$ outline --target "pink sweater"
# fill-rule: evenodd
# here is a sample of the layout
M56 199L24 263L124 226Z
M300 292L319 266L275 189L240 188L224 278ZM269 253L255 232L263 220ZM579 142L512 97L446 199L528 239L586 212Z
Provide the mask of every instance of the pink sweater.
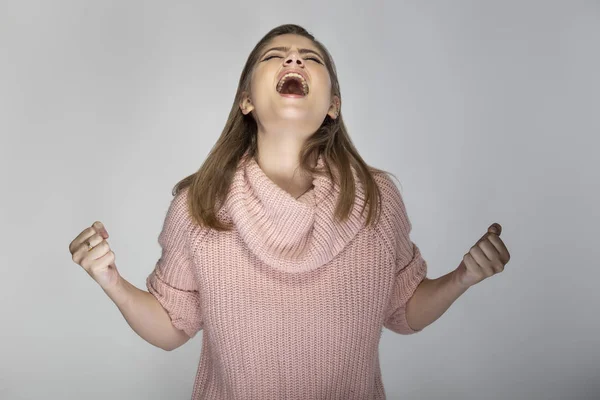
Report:
M227 199L220 211L221 218L234 223L236 229L229 232L219 232L200 227L191 221L186 203L188 188L179 193L171 202L159 238L162 254L146 283L148 289L168 312L174 326L192 337L202 328L202 350L191 399L303 399L386 399L379 363L378 348L383 326L399 334L417 333L407 325L404 306L426 274L427 266L418 248L409 237L411 227L401 195L394 182L386 174L375 177L382 193L382 218L375 227L366 227L360 209L363 199L361 186L357 184L357 201L349 220L340 224L334 220L334 211L339 190L328 178L315 177L314 188L297 200L266 177L257 162L252 160L247 166L238 168Z

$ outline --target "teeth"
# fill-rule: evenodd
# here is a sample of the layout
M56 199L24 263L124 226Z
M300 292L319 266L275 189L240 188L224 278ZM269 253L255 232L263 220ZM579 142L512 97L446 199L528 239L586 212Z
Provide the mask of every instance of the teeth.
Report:
M293 77L297 78L301 81L303 89L304 95L308 94L308 86L303 76L297 73L291 72L286 74L285 74L279 82L277 86L277 91L280 92L284 84L287 79Z

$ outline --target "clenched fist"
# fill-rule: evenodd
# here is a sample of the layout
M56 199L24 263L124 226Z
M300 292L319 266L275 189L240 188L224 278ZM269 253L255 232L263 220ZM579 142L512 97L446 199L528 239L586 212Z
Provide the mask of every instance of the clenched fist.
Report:
M456 271L458 281L463 287L468 288L480 282L485 279L503 271L505 266L510 261L510 255L506 246L500 238L502 228L500 224L494 223L488 228L488 232L482 236L474 246L464 256L462 261Z
M97 221L90 227L85 229L70 243L69 250L72 255L72 260L79 265L105 290L111 287L117 283L119 278L119 273L115 264L115 255L106 240L109 236L106 230L101 222Z

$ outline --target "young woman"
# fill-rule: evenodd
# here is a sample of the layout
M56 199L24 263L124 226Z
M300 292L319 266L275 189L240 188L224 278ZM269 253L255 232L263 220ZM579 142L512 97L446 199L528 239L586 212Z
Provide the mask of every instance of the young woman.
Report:
M115 302L132 328L147 341L166 350L176 349L203 329L203 346L193 390L193 399L385 399L379 366L378 347L383 326L402 335L416 333L439 317L467 287L500 270L509 256L492 227L470 259L466 257L457 270L434 281L426 278L427 264L410 238L411 226L400 192L386 172L366 165L351 142L341 117L341 94L334 63L325 47L298 25L284 25L271 30L253 49L244 67L230 115L220 138L199 170L178 183L158 239L163 253L146 282L148 292L139 290L119 275L106 239L108 235L100 222L83 231L69 246L74 257Z

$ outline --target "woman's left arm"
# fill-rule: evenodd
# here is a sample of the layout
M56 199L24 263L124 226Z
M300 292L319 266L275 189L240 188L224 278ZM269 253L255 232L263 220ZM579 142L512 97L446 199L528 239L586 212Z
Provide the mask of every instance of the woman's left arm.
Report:
M450 306L458 298L470 287L485 279L503 271L505 266L510 259L510 255L500 236L502 228L497 222L488 227L488 232L482 236L476 244L465 254L461 263L455 270L441 277L434 279L424 279L419 285L412 296L408 301L406 307L406 316L408 324L413 330L420 330L437 320Z

